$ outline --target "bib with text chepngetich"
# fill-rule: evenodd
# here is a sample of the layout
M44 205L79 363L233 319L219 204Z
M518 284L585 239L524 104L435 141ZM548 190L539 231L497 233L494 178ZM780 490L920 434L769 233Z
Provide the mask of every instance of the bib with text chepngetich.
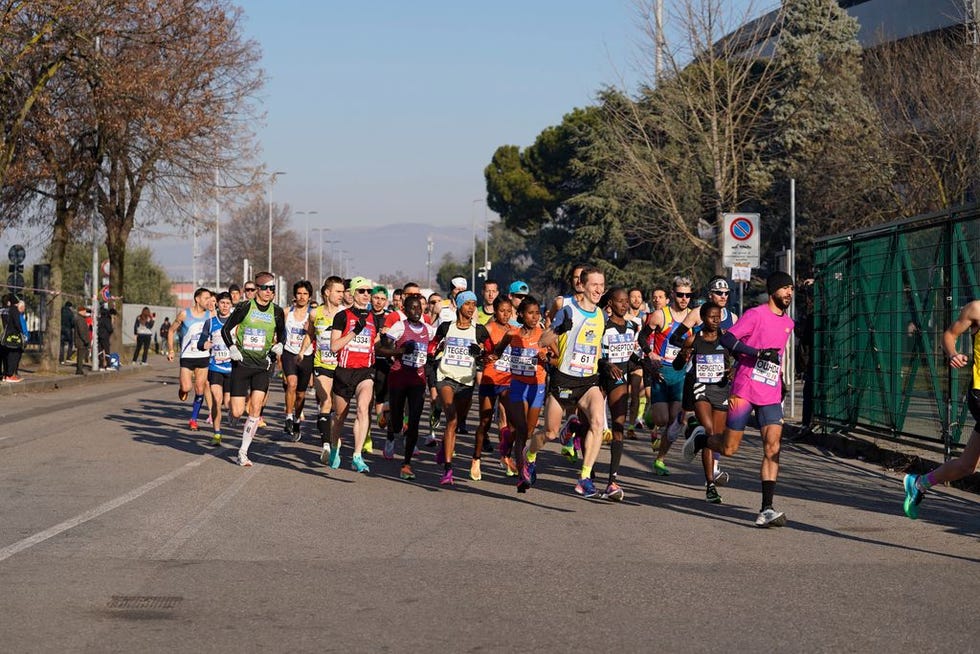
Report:
M778 363L760 360L757 360L752 372L751 380L759 382L773 387L777 386L780 373L780 366Z
M320 352L321 361L326 362L337 362L336 354L331 349L332 326L328 324L323 324L316 327L317 336L316 341L317 350Z
M616 364L623 363L629 360L635 349L635 343L632 332L628 331L623 334L615 333L609 334L607 348L609 361Z
M695 372L696 380L700 383L709 383L714 384L719 382L723 379L725 370L725 363L724 354L695 354Z
M446 342L444 353L444 358L446 366L467 367L471 367L474 363L474 359L469 353L469 346L475 342L470 339L448 336Z
M537 353L539 351L535 348L511 348L510 365L511 373L518 376L531 377L535 376L537 365Z
M427 359L427 352L423 344L419 343L416 343L416 348L410 353L402 354L401 359L402 365L417 369L425 366Z
M244 349L250 351L264 351L266 342L266 330L259 328L245 327L242 343Z
M668 343L665 348L663 357L664 362L669 363L673 362L676 358L680 352L680 348L676 346L672 345Z

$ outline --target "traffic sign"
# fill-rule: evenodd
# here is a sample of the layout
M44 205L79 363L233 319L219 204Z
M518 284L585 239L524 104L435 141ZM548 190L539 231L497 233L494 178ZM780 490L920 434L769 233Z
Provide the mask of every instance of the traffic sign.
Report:
M743 267L758 268L760 264L760 255L759 214L739 213L723 214L722 249L723 265L727 267Z
M19 273L13 273L7 276L7 286L12 289L22 289L26 286L26 282L24 276Z
M25 249L22 245L16 244L9 249L8 254L9 261L14 264L22 264L26 258L26 253Z
M100 295L101 299L105 302L109 302L111 298L110 287L105 285L100 291Z
M102 274L108 276L110 273L110 261L107 259L101 262L100 271L101 269Z

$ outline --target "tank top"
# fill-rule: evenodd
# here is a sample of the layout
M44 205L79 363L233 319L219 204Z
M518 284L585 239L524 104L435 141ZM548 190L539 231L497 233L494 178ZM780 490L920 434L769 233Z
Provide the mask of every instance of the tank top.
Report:
M727 351L721 344L719 339L713 342L706 341L699 333L693 342L689 374L693 376L694 381L703 384L726 385L725 373L728 356Z
M735 320L736 316L725 307L721 308L722 313L721 320L719 325L719 329L723 331L727 331L735 324Z
M664 325L653 336L653 349L663 360L665 364L672 363L681 349L669 343L669 337L683 322L674 319L669 306L663 307L664 319Z
M602 341L602 349L603 357L610 363L615 364L625 372L629 372L625 368L631 357L638 350L637 331L636 323L627 317L625 324L621 327L611 322L607 322Z
M509 347L511 351L510 357L510 368L512 380L519 381L529 384L544 384L546 373L544 366L539 357L539 352L544 349L539 346L539 342L544 330L540 326L534 328L529 334L524 335L521 328L514 330Z
M477 342L475 322L465 329L461 329L455 320L449 323L444 341L444 346L437 370L437 381L450 379L464 385L472 384L475 378L475 358L469 354L469 346Z
M208 321L206 329L209 329L209 339L212 344L210 355L209 370L220 373L227 374L231 372L232 365L229 353L229 349L221 334L221 330L227 320L215 315Z
M285 316L286 342L283 349L293 354L298 354L304 338L307 332L307 320L309 316L309 309L307 306L307 316L300 320L295 317L295 307L291 307ZM305 357L309 355L313 352L312 342L303 353Z
M211 317L209 311L205 311L204 315L200 318L194 317L191 309L187 307L184 311L184 316L182 323L181 352L180 357L189 359L208 358L211 356L209 351L202 351L197 348L197 344L205 326L205 324Z
M596 308L590 312L585 310L573 299L567 299L552 324L560 324L563 320L563 313L569 313L572 317L572 328L558 337L558 356L555 366L558 371L571 377L585 378L597 375L602 336L605 330L604 315L600 309Z
M255 368L267 368L269 364L267 356L275 340L276 323L275 318L276 305L271 301L265 310L261 309L254 299L249 301L247 315L237 327L235 337L236 343L243 356L243 365Z
M370 309L361 310L350 308L339 313L334 322L334 329L342 322L341 336L350 333L358 322L362 315L366 315L367 319L364 329L345 345L337 354L338 366L345 368L356 369L370 368L374 365L375 357L374 346L377 333L377 326L371 315Z
M509 344L497 360L486 364L483 370L483 375L481 383L491 385L504 386L509 385L511 379L510 362L511 348ZM499 344L506 334L512 331L511 325L502 325L495 320L485 325L488 333L488 343L484 344L486 351L492 351Z
M410 341L416 343L414 351L392 357L391 371L388 377L388 382L391 387L425 386L425 367L428 357L428 348L432 327L423 321L418 324L413 324L407 318L390 327L387 334L397 347Z
M327 316L325 305L320 305L313 311L313 323L315 338L314 367L332 370L337 367L337 355L330 349L334 316Z

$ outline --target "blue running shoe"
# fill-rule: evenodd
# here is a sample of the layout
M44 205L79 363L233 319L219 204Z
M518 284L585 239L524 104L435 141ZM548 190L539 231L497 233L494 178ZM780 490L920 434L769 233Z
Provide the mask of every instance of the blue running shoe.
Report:
M585 479L580 479L575 487L575 492L587 499L598 497L599 494L593 482L590 478L583 478Z
M919 505L923 499L924 493L915 486L919 475L906 474L904 478L905 499L903 508L905 515L909 518L914 520L918 518L919 514Z
M527 464L528 476L530 484L533 485L535 484L537 479L536 470L536 462L528 462Z
M339 442L337 447L332 449L329 454L329 462L328 464L331 469L339 469L341 464L341 448Z
M370 472L369 466L364 462L363 457L359 455L355 455L352 459L351 465L352 469L359 473L365 473Z

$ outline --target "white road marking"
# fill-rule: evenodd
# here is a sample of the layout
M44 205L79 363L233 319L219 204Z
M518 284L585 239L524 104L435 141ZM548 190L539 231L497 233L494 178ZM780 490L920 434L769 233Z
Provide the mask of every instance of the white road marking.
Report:
M123 495L102 504L94 508L38 533L0 549L0 562L1 562L20 552L113 510L136 499L160 486L173 480L210 459L210 457L202 457L188 463Z

